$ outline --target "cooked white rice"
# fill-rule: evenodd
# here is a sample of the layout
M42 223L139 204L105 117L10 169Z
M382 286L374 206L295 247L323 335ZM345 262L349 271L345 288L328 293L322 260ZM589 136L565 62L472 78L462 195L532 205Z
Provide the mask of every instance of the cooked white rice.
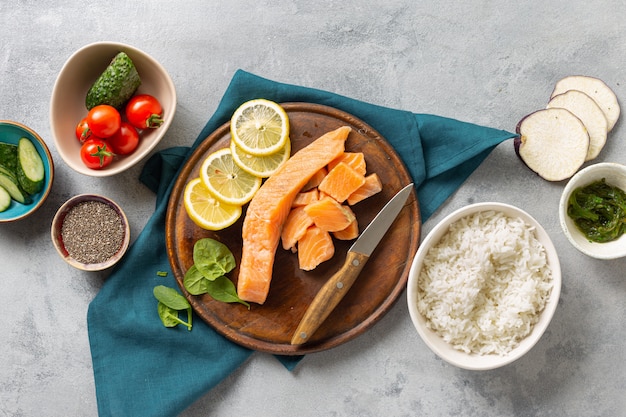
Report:
M509 217L500 212L484 211L463 218L453 223L440 241L427 252L419 279L418 290L418 310L426 318L427 326L435 331L456 349L469 353L505 355L517 346L522 339L529 335L547 301L552 288L552 275L543 245L536 238L534 229L521 219Z

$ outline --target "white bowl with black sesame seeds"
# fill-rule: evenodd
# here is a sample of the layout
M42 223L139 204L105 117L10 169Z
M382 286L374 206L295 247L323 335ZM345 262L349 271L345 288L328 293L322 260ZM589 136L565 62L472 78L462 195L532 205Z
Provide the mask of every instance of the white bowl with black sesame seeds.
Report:
M95 194L82 194L73 197L63 204L57 211L53 219L51 230L52 241L59 255L70 265L78 269L86 271L100 271L112 267L123 257L130 243L130 230L127 218L120 206L113 201L103 196Z

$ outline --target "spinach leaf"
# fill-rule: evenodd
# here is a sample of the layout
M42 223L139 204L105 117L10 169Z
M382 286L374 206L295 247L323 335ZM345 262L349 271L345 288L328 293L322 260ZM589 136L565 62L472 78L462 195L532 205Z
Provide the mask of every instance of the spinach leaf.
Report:
M212 280L207 279L196 267L195 265L192 265L185 274L183 282L185 287L190 294L196 295L207 294L216 300L229 303L236 302L243 304L249 308L249 304L238 297L235 286L229 278L223 275Z
M174 327L182 322L178 317L178 310L171 309L171 308L160 302L159 302L157 307L159 316L162 322L165 327Z
M226 245L216 240L209 238L204 238L197 241L194 245L193 257L194 263L197 268L202 274L206 278L211 281L229 272L235 268L236 264L235 258Z
M188 330L192 330L192 309L187 300L174 289L161 285L159 285L152 290L155 297L159 302L157 306L157 311L162 322L165 327L174 327L179 324L186 326ZM187 323L179 318L179 311L187 310Z
M185 274L183 281L184 286L189 293L193 295L200 295L208 292L207 282L211 282L199 271L195 264L189 268Z
M191 307L187 300L173 288L167 287L163 285L158 286L154 287L153 292L154 296L158 301L175 310L185 310Z
M238 297L235 286L232 281L225 276L221 276L212 281L208 281L208 294L216 300L229 303L236 302L240 303L250 308L249 304Z

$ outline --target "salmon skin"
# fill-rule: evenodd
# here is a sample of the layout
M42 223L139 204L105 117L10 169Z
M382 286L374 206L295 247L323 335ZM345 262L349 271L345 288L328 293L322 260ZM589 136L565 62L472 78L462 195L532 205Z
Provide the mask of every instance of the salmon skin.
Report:
M249 204L243 224L242 235L243 241L242 254L237 285L237 293L242 300L262 304L266 301L272 276L275 253L279 243L283 226L294 199L308 181L330 162L344 152L346 140L352 128L343 126L322 136L303 148L286 161L278 171L268 178L255 195Z

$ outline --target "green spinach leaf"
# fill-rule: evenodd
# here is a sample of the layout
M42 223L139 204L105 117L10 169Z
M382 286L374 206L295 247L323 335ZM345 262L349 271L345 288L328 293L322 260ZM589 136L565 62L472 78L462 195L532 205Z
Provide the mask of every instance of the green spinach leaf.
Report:
M235 258L226 245L216 240L209 238L204 238L197 241L194 245L193 257L194 263L198 270L209 280L213 280L229 272L235 268L236 264Z
M179 324L186 326L188 330L192 330L192 309L187 300L174 289L161 285L159 285L153 289L153 294L158 301L157 310L162 323L166 327L174 327ZM179 311L187 311L187 323L179 318Z
M229 303L236 302L240 303L250 308L249 304L238 297L235 286L232 281L225 276L221 276L212 281L208 281L207 288L208 286L208 294L216 300Z
M164 286L163 284L158 286L154 287L153 291L154 297L160 302L173 309L178 310L185 310L191 306L188 302L176 289Z
M195 264L189 268L185 274L183 281L184 286L189 293L193 295L200 295L208 292L207 282L211 282L199 271Z

